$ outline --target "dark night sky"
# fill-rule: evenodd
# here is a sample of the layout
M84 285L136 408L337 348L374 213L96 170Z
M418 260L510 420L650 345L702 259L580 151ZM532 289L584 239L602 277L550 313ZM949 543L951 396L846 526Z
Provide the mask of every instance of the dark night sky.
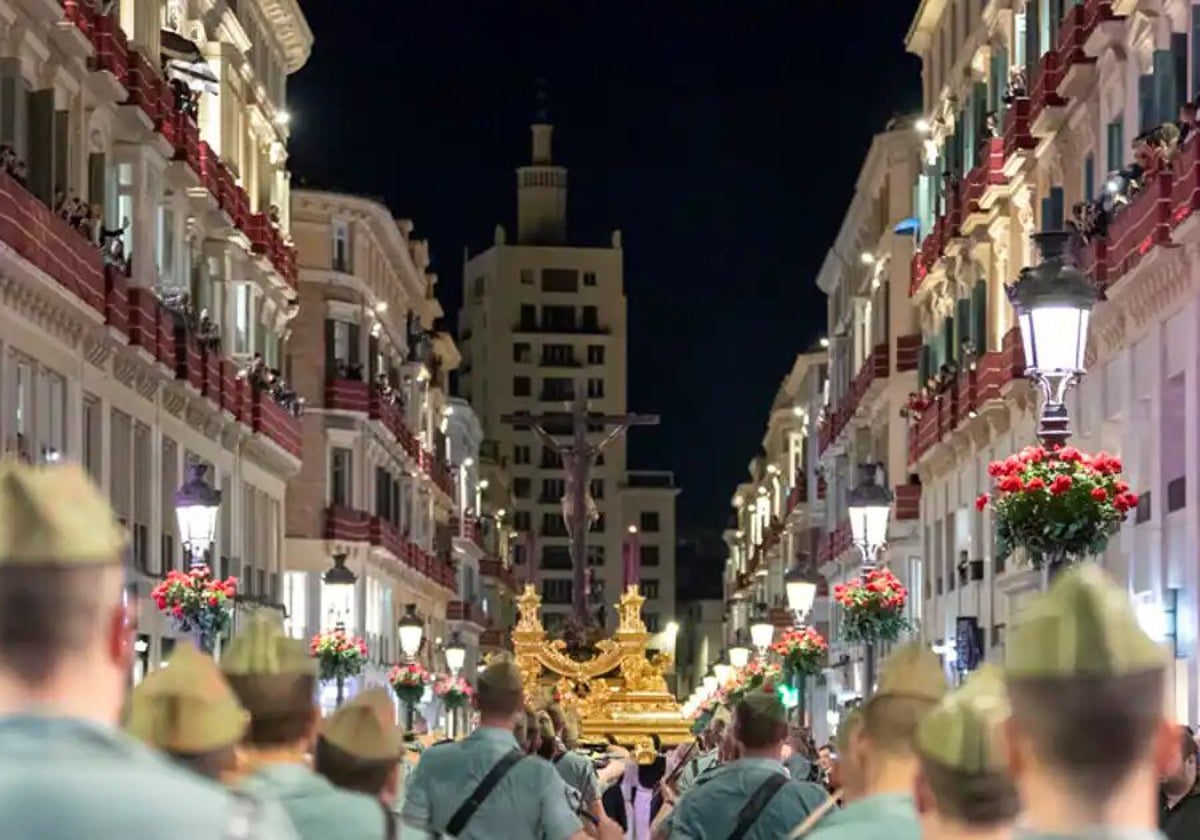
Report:
M728 499L760 442L773 393L798 352L822 331L826 310L814 276L840 223L871 136L892 115L919 107L919 62L904 52L903 39L917 3L900 0L768 1L686 4L711 11L678 15L685 4L576 0L567 3L323 0L303 4L317 41L310 61L289 83L293 121L292 164L297 181L381 196L396 216L414 219L417 234L430 240L444 308L452 318L460 303L462 248L488 245L497 221L515 229L515 167L527 161L537 78L547 78L557 160L571 170L571 236L602 244L613 227L624 231L626 289L629 301L630 409L662 413L663 426L633 433L630 466L677 472L681 525L719 529L728 515Z

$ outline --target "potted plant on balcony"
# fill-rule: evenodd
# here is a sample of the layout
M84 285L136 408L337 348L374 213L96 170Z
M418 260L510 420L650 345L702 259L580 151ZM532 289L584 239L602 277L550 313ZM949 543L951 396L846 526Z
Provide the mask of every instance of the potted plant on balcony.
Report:
M222 580L214 578L208 565L199 565L186 572L172 570L150 593L159 611L166 615L177 632L189 636L199 649L209 654L213 653L220 638L230 625L234 597L237 589L237 579L232 577Z
M313 637L310 643L310 654L318 660L318 677L322 682L335 681L337 690L336 702L339 706L344 699L345 681L361 674L368 657L367 645L363 639L347 633L343 625L339 622L332 631L321 633Z
M432 676L426 668L417 661L399 664L393 667L388 674L388 681L398 698L405 707L405 724L406 730L411 731L414 706L422 699L426 688L432 680Z
M843 608L842 635L845 640L852 643L894 642L909 625L903 613L907 597L907 590L889 569L877 568L868 571L846 584L835 585L833 592L835 600Z
M1130 511L1137 507L1138 497L1120 477L1122 465L1118 458L1103 452L1091 455L1072 447L1030 446L1003 460L992 462L987 469L995 484L992 494L978 496L976 507L981 510L990 505L996 522L996 559L1002 562L1019 549L1035 570L1047 566L1051 571L1101 553Z

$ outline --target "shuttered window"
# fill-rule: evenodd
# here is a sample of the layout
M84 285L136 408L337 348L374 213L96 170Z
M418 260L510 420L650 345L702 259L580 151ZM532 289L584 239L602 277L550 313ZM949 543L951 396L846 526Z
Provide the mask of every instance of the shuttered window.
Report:
M971 327L972 337L977 354L982 354L988 351L987 342L987 308L988 292L986 279L979 279L972 290L971 303Z

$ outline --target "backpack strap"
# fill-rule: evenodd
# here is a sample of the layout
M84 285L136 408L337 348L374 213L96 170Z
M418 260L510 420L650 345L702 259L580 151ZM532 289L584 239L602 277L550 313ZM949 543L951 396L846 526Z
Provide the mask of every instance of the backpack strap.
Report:
M729 836L729 840L743 840L763 810L775 795L790 780L784 773L772 773L757 789L739 812L737 823L734 830Z
M520 749L514 749L500 759L491 769L467 799L454 814L444 829L445 833L456 836L464 829L477 810L496 786L504 777L525 755Z
M565 751L564 753L560 753L554 756L552 763L557 765L563 758L566 754Z
M225 831L225 840L252 840L257 836L259 804L255 798L239 791L231 791L234 799Z

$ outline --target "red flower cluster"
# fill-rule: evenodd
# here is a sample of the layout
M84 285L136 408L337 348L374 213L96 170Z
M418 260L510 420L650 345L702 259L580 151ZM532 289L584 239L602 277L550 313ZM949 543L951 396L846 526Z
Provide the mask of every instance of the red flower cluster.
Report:
M318 660L319 678L323 680L354 677L361 673L368 657L368 647L363 639L346 633L342 628L315 635L310 642L310 654Z
M847 584L836 584L833 590L835 600L845 608L855 608L867 606L875 606L900 610L905 604L908 591L889 569L873 569L863 578L856 579Z
M393 666L388 675L388 681L394 688L402 686L425 687L432 679L432 675L424 666L416 662Z
M818 652L822 653L828 650L828 644L824 637L814 628L806 627L802 629L788 631L784 633L780 640L772 645L772 651L784 657L797 653Z
M208 566L201 566L186 572L171 570L165 579L156 585L150 594L160 612L168 612L176 619L186 618L208 608L221 608L236 595L237 579L232 577L222 580L213 578Z

